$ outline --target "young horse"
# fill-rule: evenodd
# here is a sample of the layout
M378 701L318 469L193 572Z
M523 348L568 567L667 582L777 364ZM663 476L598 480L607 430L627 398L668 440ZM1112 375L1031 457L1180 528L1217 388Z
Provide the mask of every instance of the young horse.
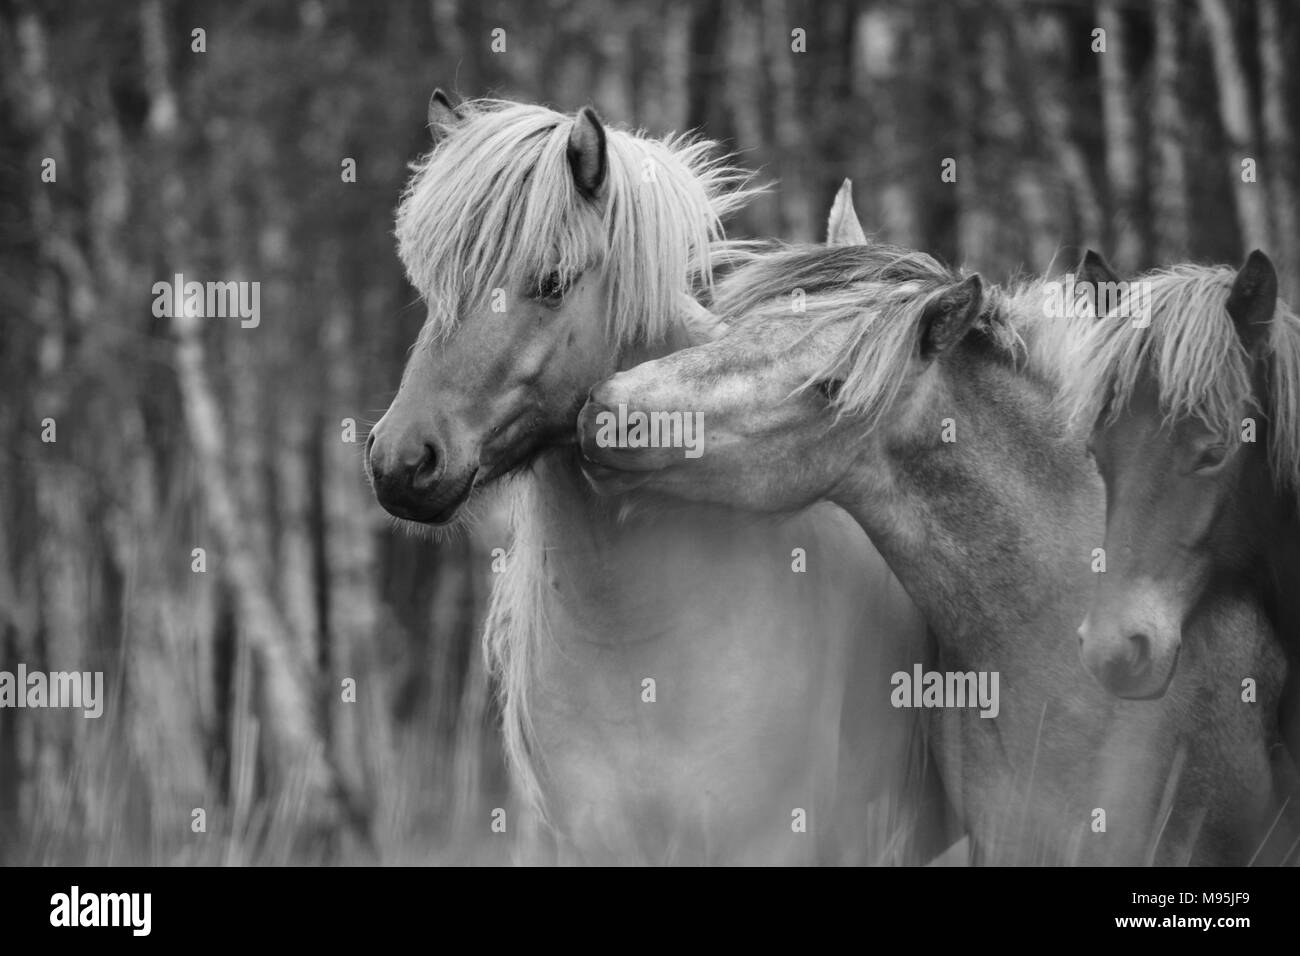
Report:
M1278 297L1275 267L1262 252L1253 252L1239 272L1227 268L1183 265L1121 281L1100 258L1090 253L1080 278L1095 287L1104 282L1120 292L1113 314L1098 321L1083 341L1083 357L1066 393L1077 418L1092 428L1090 444L1109 493L1105 544L1109 573L1098 576L1094 600L1081 633L1084 664L1105 687L1123 697L1161 695L1172 679L1189 621L1224 596L1258 605L1286 648L1291 663L1281 722L1291 755L1300 755L1300 708L1296 707L1297 648L1300 643L1300 528L1296 498L1300 485L1300 320Z
M369 438L368 462L378 500L395 516L433 525L453 521L472 492L514 474L509 569L495 581L484 641L503 696L505 741L515 780L530 805L554 825L563 857L591 861L770 862L910 859L903 816L916 801L909 765L920 736L912 719L844 695L850 681L874 681L914 656L923 632L919 616L859 528L839 509L824 505L775 520L721 507L596 499L581 476L573 441L573 423L591 385L619 369L714 334L691 293L709 286L721 218L749 198L735 171L708 160L712 143L649 139L603 126L591 110L566 116L538 106L482 101L453 110L439 92L430 107L437 147L418 165L397 213L400 256L430 311L395 398Z
M1191 654L1187 678L1159 703L1117 701L1088 679L1079 664L1076 630L1086 608L1092 556L1103 529L1104 492L1082 446L1051 407L1078 331L1077 323L1044 318L1048 283L1031 283L1005 293L949 271L922 254L879 246L795 249L756 258L720 284L714 309L734 327L721 339L626 370L596 387L578 421L589 478L600 491L654 490L697 501L727 501L765 512L793 511L820 500L834 500L858 519L916 601L939 640L939 676L903 673L856 691L903 706L938 706L931 731L941 776L971 836L976 858L994 862L1248 862L1271 818L1272 798L1260 711L1240 705L1236 673L1259 675L1261 700L1275 692L1268 643L1243 639L1209 659ZM615 407L626 416L668 411L703 415L703 454L687 460L680 450L618 446L602 429ZM1250 622L1250 607L1217 607L1215 627ZM982 674L996 694L980 712L965 698Z

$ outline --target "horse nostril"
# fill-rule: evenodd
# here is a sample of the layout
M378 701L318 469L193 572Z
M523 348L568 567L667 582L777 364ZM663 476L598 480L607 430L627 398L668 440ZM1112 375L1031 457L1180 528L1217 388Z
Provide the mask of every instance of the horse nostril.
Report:
M367 440L367 460L371 477L377 487L382 486L384 493L401 495L413 491L423 494L433 485L440 469L440 457L436 446L431 440L401 440L402 436L395 440L390 436L377 436L373 429Z
M423 447L423 452L420 458L410 470L410 484L415 490L424 491L434 484L434 478L438 469L438 455L435 446L426 442Z
M1134 670L1139 670L1150 664L1152 643L1150 637L1142 632L1129 637L1132 665Z

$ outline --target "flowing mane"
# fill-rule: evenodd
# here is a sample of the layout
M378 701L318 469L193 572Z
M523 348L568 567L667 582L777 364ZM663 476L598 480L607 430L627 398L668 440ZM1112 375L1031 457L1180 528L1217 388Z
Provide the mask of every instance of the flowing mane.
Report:
M742 266L717 284L714 309L728 322L745 322L760 316L790 316L795 290L802 291L801 311L811 318L808 335L824 325L852 321L852 331L844 352L805 383L804 387L831 376L844 382L832 402L837 414L861 417L870 429L892 408L909 376L909 364L919 351L922 316L929 301L963 280L963 274L918 251L876 242L863 245L790 247L750 255ZM1056 385L1062 378L1080 328L1078 320L1049 318L1042 304L1044 280L1035 278L1004 288L986 287L986 303L976 329L998 356Z
M1157 385L1159 405L1168 422L1192 417L1228 442L1239 436L1242 410L1254 408L1271 421L1269 456L1278 489L1300 490L1300 319L1280 298L1270 325L1267 375L1268 407L1261 409L1253 387L1247 355L1225 306L1237 271L1226 267L1184 264L1139 275L1149 297L1150 326L1141 328L1128 319L1099 319L1082 341L1081 359L1069 383L1068 402L1073 419L1089 428L1102 412L1113 418L1125 408L1148 374ZM1118 316L1131 314L1122 299L1116 310Z
M453 329L463 308L483 303L496 288L510 287L509 277L534 278L554 271L564 280L596 266L608 276L610 336L619 345L661 338L677 306L677 296L712 282L712 249L722 238L721 220L746 203L756 191L747 187L748 175L719 159L715 142L679 136L655 139L607 126L608 176L603 213L577 191L568 163L567 144L576 118L541 106L479 99L459 106L463 121L447 130L436 148L416 162L397 211L396 234L400 256L410 280L431 307L423 337L435 338Z
M675 321L694 329L703 322L693 296L712 287L715 264L729 251L721 221L761 191L749 185L750 174L727 164L715 142L681 136L656 139L606 125L607 178L602 210L577 192L566 150L576 117L540 106L481 99L458 106L461 122L446 130L436 147L416 163L397 210L396 239L406 274L430 308L417 348L453 332L463 312L486 302L494 291L556 271L563 280L593 268L602 272L608 286L607 331L613 349L661 339ZM502 706L504 747L513 778L527 804L546 817L529 695L536 642L548 639L545 517L563 507L542 466L509 481L507 493L512 538L506 572L495 579L482 638L488 669L497 682Z

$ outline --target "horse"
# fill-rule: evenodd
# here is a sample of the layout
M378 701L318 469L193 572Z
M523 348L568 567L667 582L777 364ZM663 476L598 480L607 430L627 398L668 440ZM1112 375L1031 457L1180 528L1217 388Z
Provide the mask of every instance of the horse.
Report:
M720 222L755 194L744 174L715 157L715 143L676 137L656 139L604 124L590 107L572 115L506 100L453 103L438 91L429 105L435 148L416 163L395 217L399 256L429 310L394 399L367 439L367 468L379 503L412 526L456 526L490 488L507 495L512 538L503 573L495 577L483 632L488 665L500 691L505 752L524 821L540 821L538 845L521 852L527 861L607 863L842 863L910 861L933 830L916 819L929 775L916 720L845 694L852 682L872 680L913 656L925 633L917 611L854 521L835 506L819 505L777 518L633 495L609 502L591 493L579 468L574 427L590 387L615 371L717 335L717 326L695 297L708 294L716 264L729 249Z
M760 251L719 283L712 308L730 328L721 338L621 371L593 389L577 423L588 482L601 494L661 493L696 502L725 502L765 513L790 513L824 500L839 504L858 520L920 608L939 644L937 673L902 672L857 692L933 715L929 732L944 786L971 838L974 861L996 863L1245 863L1258 858L1275 809L1261 709L1241 706L1235 674L1257 674L1261 701L1276 696L1276 649L1249 603L1222 602L1202 625L1252 635L1209 656L1202 641L1184 659L1185 675L1161 701L1128 702L1109 695L1082 671L1075 632L1087 608L1095 549L1104 529L1104 491L1083 445L1054 403L1084 330L1080 321L1047 319L1052 283L1038 278L1001 289L944 267L924 253L879 244ZM623 415L698 415L704 433L699 455L688 458L670 443L613 442L607 428L613 408Z
M1084 663L1101 684L1120 697L1160 696L1172 680L1189 621L1224 596L1258 604L1288 655L1288 677L1279 724L1291 758L1300 758L1300 707L1296 706L1300 637L1300 526L1296 496L1300 487L1300 319L1278 296L1278 275L1266 254L1255 250L1240 269L1185 264L1122 281L1098 254L1090 253L1079 273L1084 285L1116 290L1110 309L1083 339L1081 355L1064 396L1074 416L1091 431L1089 445L1107 489L1106 574L1098 576L1092 604L1080 633Z

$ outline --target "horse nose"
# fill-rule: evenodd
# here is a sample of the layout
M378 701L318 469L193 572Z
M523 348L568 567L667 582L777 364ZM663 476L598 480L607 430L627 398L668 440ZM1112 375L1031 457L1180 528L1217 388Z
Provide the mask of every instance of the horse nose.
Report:
M1147 675L1152 665L1153 645L1151 637L1145 633L1139 632L1128 635L1121 646L1121 652L1114 654L1103 662L1101 676L1104 685L1127 696L1137 692L1140 687L1145 686Z
M377 425L367 440L367 458L374 487L381 504L395 506L400 510L408 510L431 491L437 482L441 458L436 444L431 438L412 433L410 429L391 435Z
M368 439L368 457L372 476L378 482L402 481L418 490L426 490L432 483L437 470L439 456L435 445L429 440L412 442L384 441L373 433Z

